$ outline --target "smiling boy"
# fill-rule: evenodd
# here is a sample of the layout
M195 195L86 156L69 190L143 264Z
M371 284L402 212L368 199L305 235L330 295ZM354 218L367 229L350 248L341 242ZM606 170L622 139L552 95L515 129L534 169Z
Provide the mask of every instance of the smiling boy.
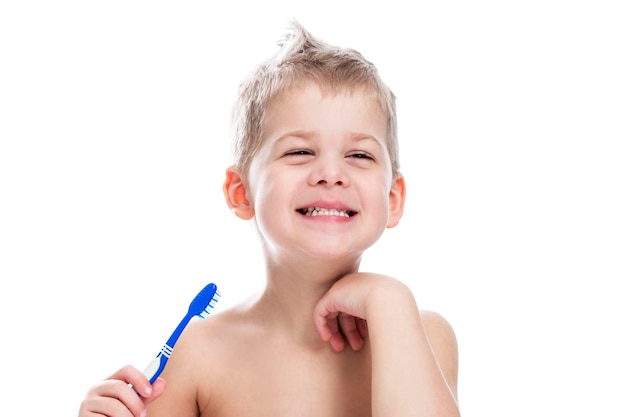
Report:
M379 238L386 228L395 227L403 214L406 184L399 170L394 95L380 79L374 66L353 50L333 47L315 38L294 21L291 36L284 40L277 55L260 66L242 85L234 114L235 164L227 169L223 190L228 206L237 217L254 223L264 253L266 285L260 297L201 320L193 320L182 335L161 378L150 387L140 371L128 365L90 389L81 405L79 416L142 416L147 411L151 417L294 416L458 416L457 393L457 346L453 330L441 315L419 310L411 291L401 280L379 274L358 271L362 256ZM142 394L141 398L127 384L131 384Z

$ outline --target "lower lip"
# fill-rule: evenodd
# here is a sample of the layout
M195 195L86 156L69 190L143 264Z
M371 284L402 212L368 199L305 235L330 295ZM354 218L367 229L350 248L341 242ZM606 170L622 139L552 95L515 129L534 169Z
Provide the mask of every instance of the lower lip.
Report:
M340 223L344 223L352 221L357 215L350 216L344 216L322 215L318 215L314 216L308 215L300 215L307 220L315 221L319 222Z

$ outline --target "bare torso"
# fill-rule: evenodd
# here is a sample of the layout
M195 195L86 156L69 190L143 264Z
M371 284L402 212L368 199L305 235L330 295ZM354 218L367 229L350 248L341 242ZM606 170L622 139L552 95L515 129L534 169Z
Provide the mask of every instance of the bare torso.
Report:
M163 376L168 382L168 390L150 407L149 416L176 415L180 417L200 416L205 417L305 416L354 417L371 415L370 383L371 379L370 352L368 343L359 353L348 349L341 353L334 352L327 343L312 339L308 341L285 335L266 325L260 317L251 320L249 314L230 310L205 320L195 320L187 329L178 343Z

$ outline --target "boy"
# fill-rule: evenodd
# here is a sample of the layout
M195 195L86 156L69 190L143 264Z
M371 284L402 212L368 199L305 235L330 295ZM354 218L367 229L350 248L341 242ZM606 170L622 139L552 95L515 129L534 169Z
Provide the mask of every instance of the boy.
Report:
M261 66L242 84L234 115L235 164L227 169L223 190L228 205L237 217L252 221L260 239L266 264L266 288L258 299L190 323L178 342L163 375L151 387L138 369L126 366L90 389L80 407L79 416L145 416L210 417L233 416L459 416L456 394L458 360L455 334L447 322L438 314L419 310L408 287L392 277L358 271L362 255L389 228L396 226L404 212L405 182L399 171L394 95L380 79L374 66L354 50L335 48L315 38L294 21L291 34L281 43L279 52Z

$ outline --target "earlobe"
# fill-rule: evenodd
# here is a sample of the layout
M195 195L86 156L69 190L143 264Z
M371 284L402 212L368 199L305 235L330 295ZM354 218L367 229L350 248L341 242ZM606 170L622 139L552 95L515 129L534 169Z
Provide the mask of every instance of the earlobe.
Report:
M235 167L229 167L226 171L226 177L223 186L223 192L228 206L240 219L249 220L254 217L254 211L246 196L246 187L240 174Z
M404 206L406 195L406 188L404 178L400 173L395 178L392 184L389 196L389 220L388 218L387 228L393 228L398 224L403 214Z

